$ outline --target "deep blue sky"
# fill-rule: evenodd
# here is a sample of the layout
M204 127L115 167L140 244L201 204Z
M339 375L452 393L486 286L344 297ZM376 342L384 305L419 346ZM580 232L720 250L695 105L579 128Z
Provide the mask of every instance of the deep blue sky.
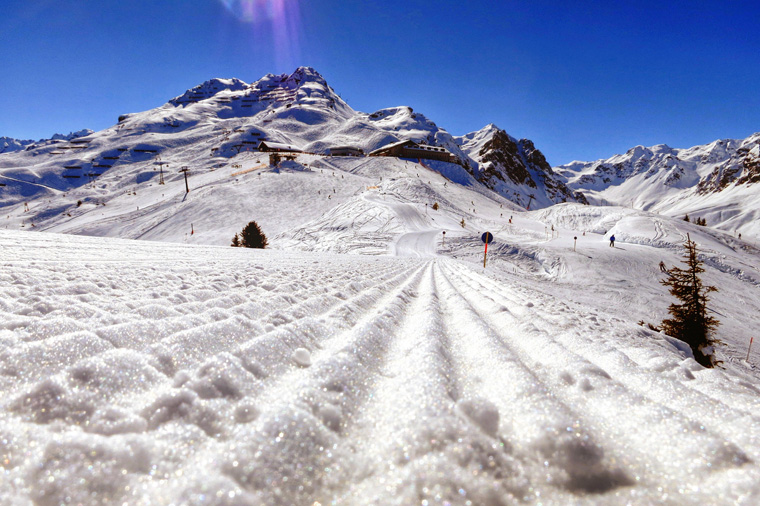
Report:
M688 147L721 138L744 138L760 129L760 1L673 2L609 2L445 0L436 2L416 0L247 0L254 6L247 17L224 6L234 0L0 0L0 136L37 139L84 128L99 130L114 124L119 114L155 108L193 86L213 77L237 77L251 83L267 73L291 73L298 65L314 66L354 109L367 112L407 104L456 136L476 130L492 122L515 137L532 139L552 165L612 156L638 144Z

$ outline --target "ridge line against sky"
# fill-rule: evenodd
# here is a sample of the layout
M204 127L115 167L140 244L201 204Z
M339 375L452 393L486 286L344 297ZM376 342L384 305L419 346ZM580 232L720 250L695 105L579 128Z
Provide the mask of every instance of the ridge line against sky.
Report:
M236 77L250 83L269 73L290 73L300 65L313 66L353 109L365 112L400 105L411 106L454 135L462 135L493 123L515 137L532 139L552 165L609 157L640 144L685 148L723 138L743 139L760 130L760 34L755 24L760 15L758 2L637 2L628 6L592 1L573 4L541 0L528 3L442 0L434 6L418 0L376 2L323 0L240 0L146 1L83 0L76 2L0 0L0 50L5 57L0 78L0 136L37 139L87 128L99 130L115 124L119 114L153 109L207 79Z

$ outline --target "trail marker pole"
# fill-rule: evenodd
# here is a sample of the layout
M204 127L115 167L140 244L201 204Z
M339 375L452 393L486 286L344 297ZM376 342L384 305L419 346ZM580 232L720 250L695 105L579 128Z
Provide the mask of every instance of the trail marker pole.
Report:
M574 246L573 251L575 252L576 250L577 236L574 236Z
M746 360L748 362L749 360L751 347L753 342L754 337L751 337L748 349L748 352Z
M444 231L446 230L442 231L442 247L444 246L445 242L445 237L446 231Z
M484 232L486 233L482 234L481 239L485 244L484 259L484 268L486 267L487 255L487 248L489 243L493 241L493 235L489 232Z

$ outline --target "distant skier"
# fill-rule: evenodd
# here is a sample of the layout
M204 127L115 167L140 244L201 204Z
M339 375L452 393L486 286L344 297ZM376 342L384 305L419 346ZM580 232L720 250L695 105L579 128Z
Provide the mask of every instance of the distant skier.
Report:
M610 247L615 247L614 245L615 241L615 237L613 234L610 238Z
M662 261L660 261L659 266L660 270L665 273L667 273L667 269L665 263Z

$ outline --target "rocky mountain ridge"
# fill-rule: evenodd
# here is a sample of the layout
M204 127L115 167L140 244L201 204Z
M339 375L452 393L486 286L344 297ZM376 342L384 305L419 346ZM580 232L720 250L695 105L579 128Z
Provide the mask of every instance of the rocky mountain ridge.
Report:
M530 208L532 202L534 208L546 207L559 202L576 201L582 203L587 203L583 194L573 192L556 175L542 153L537 149L532 141L525 139L518 140L492 124L490 124L480 131L469 134L458 139L464 151L479 164L476 178L488 187L524 207Z

